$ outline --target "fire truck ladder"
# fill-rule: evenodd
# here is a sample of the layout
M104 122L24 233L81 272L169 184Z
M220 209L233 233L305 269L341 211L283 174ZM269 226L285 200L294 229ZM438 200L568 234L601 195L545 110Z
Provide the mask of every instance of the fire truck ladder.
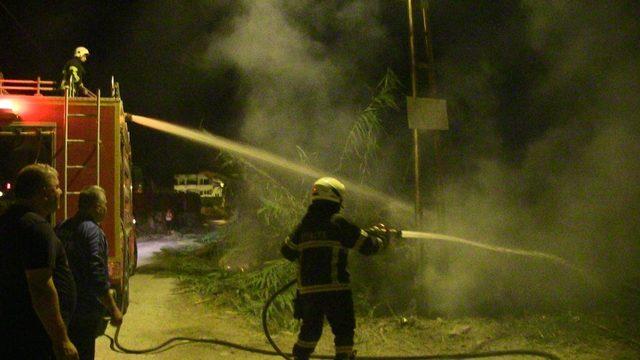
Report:
M68 186L68 173L70 169L83 169L87 167L86 164L73 164L71 166L68 162L69 144L86 143L90 143L95 141L90 139L69 138L69 123L71 119L89 119L94 118L97 123L96 140L95 138L96 150L96 185L100 186L100 164L101 134L100 128L101 100L100 89L98 89L96 98L96 114L82 113L69 113L69 108L70 90L67 88L65 92L64 109L64 125L65 129L64 156L64 217L68 219L68 200L70 195L79 195L81 191L69 191Z

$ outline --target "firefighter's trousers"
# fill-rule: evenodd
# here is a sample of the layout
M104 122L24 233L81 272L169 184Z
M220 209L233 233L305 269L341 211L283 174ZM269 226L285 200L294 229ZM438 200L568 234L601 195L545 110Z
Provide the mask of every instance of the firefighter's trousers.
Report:
M296 317L301 318L302 323L298 339L293 348L293 354L296 360L308 360L322 334L324 319L325 315L333 331L336 356L335 359L353 359L353 352L355 321L352 294L349 290L325 292L298 295L296 307Z

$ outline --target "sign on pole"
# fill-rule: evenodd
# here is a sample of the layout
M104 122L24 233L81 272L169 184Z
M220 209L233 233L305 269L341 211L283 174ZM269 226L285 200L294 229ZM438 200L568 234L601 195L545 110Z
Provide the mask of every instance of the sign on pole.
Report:
M448 130L448 122L446 100L430 98L411 97L407 97L407 112L409 125L409 129L437 130Z

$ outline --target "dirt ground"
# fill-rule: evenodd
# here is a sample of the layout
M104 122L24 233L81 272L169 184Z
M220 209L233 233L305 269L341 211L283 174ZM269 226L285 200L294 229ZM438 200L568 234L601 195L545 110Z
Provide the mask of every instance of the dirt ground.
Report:
M526 318L498 319L473 318L444 320L408 319L407 323L393 319L359 320L356 339L356 346L362 356L391 355L410 355L517 349L535 349L554 353L564 359L600 360L605 359L640 359L640 351L629 344L586 324L586 319L577 316L564 318L537 316L531 316ZM199 298L196 294L184 292L176 279L153 273L141 273L131 279L131 303L125 318L120 337L121 345L134 349L152 347L174 336L211 337L271 351L257 320L250 321L230 309L215 305L214 301ZM109 350L109 341L105 336L97 340L96 359L129 359L142 358L165 359L276 359L277 357L254 354L216 345L200 344L186 344L177 346L161 353L138 355L120 354ZM273 337L283 350L289 351L295 339L295 333L283 332ZM326 328L318 349L319 353L328 354L332 352L330 329ZM533 359L536 357L510 356L490 359ZM114 328L110 327L106 332L110 335L114 335ZM163 239L170 246L176 245L168 239ZM147 244L149 248L160 248L156 245Z
M221 309L211 309L193 295L181 293L175 279L148 274L137 274L131 280L132 300L124 321L119 339L121 345L133 349L152 347L173 336L211 337L240 343L265 349L270 349L261 333L255 328L249 325L239 316L230 311ZM109 349L109 339L102 337L97 340L96 358L105 360L142 358L165 359L262 359L266 357L237 351L219 346L196 344L181 345L162 353L143 355L118 354ZM114 328L110 327L106 332L113 336Z
M119 339L120 345L132 349L142 349L155 346L172 337L181 336L203 338L215 338L271 350L269 345L257 328L246 323L245 319L227 309L215 309L194 294L183 292L176 279L157 274L138 273L130 279L130 290L131 298L128 311L125 316ZM247 353L224 347L205 344L190 344L178 345L165 352L141 355L116 353L109 348L110 342L107 337L100 337L96 343L96 359L129 359L142 358L165 359L262 359L266 356ZM143 268L152 262L153 254L163 248L177 248L194 245L193 239L179 234L143 237L138 245L139 256L138 265ZM106 333L113 337L116 328L109 326Z

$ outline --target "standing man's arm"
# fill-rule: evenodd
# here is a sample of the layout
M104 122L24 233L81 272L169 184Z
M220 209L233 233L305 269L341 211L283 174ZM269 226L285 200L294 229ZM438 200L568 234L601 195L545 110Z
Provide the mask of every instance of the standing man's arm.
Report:
M82 235L87 238L87 242L89 249L90 258L88 263L91 275L93 289L98 299L107 310L111 317L111 323L115 326L120 326L123 320L123 316L121 311L118 307L112 293L109 291L110 287L108 275L108 271L106 253L106 249L102 247L107 243L103 233L97 225L83 229Z
M108 311L111 316L111 324L115 326L120 326L123 321L123 315L122 313L116 304L115 300L111 292L112 291L108 291L98 299Z
M69 339L61 314L58 299L57 291L54 285L52 277L52 272L50 268L42 268L25 270L26 277L31 297L32 305L44 328L51 339L54 351L57 359L74 360L78 360L78 354L76 349Z

